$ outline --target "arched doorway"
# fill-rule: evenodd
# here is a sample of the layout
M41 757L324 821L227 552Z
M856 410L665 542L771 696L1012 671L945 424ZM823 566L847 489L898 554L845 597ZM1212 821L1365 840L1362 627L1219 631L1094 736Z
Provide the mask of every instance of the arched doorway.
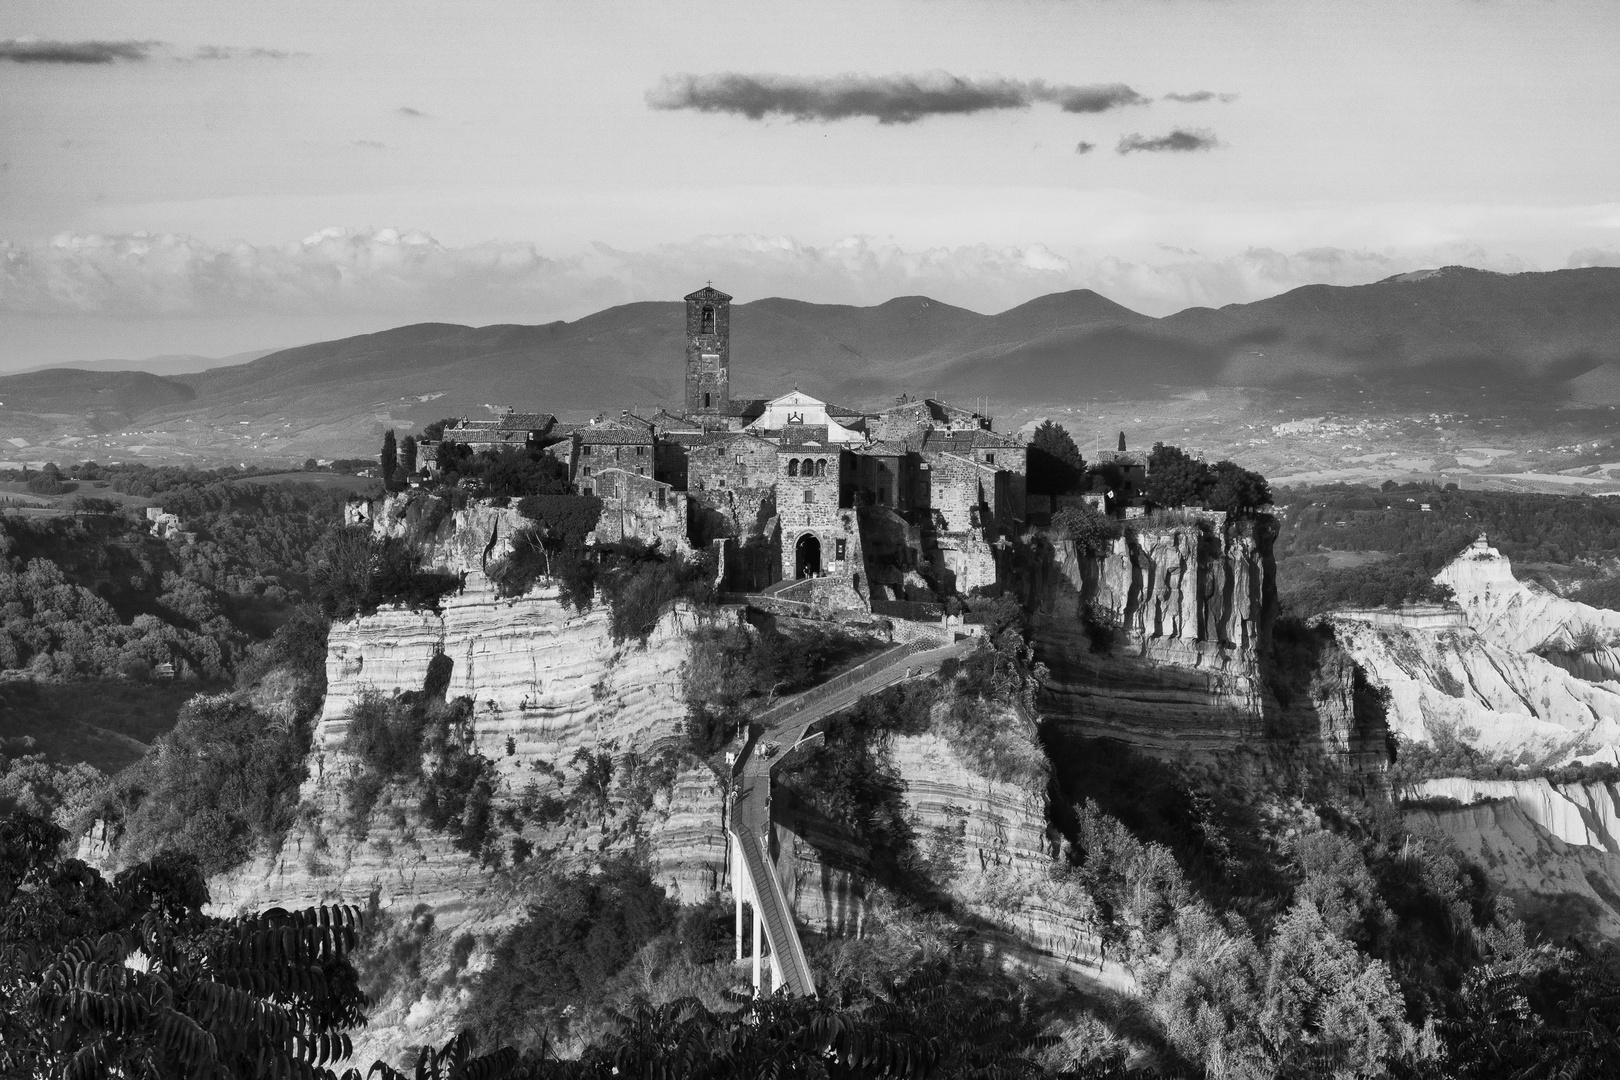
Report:
M800 579L819 575L821 568L821 550L818 538L812 534L805 534L798 539L795 546L795 576Z

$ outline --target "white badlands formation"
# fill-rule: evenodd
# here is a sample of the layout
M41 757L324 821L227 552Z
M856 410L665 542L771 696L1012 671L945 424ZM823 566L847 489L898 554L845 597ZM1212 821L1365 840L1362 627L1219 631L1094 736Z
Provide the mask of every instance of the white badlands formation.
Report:
M1341 612L1332 616L1337 639L1361 664L1373 682L1390 691L1389 728L1405 741L1431 742L1438 736L1454 736L1494 756L1563 763L1620 744L1620 682L1588 680L1530 650L1570 644L1588 625L1601 633L1620 630L1620 614L1566 600L1513 577L1510 561L1481 539L1447 565L1435 579L1453 588L1457 607L1448 615L1428 604L1399 612Z

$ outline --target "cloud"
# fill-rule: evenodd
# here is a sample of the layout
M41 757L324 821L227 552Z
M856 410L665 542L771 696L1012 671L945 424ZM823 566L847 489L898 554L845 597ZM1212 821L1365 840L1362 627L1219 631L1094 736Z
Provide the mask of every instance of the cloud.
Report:
M153 41L113 41L91 40L70 42L29 38L0 40L0 59L21 63L64 64L108 64L117 61L142 61L148 59L154 50L164 43Z
M1067 112L1099 112L1123 106L1148 103L1148 99L1123 84L1081 86L999 78L972 79L937 71L916 75L875 76L851 74L817 77L729 73L667 76L645 96L651 109L730 113L756 120L775 114L801 121L828 121L870 116L882 124L908 124L932 115L961 115L987 111L1025 109L1037 102L1054 103Z
M208 45L199 47L192 55L190 59L201 60L264 59L284 59L298 55L304 55L281 50L256 47L244 48Z
M1211 101L1218 101L1222 103L1230 103L1237 100L1239 95L1235 93L1219 93L1207 90L1199 90L1185 93L1172 92L1164 95L1162 99L1184 103L1201 103Z
M1570 254L1566 268L1613 267L1620 267L1620 251L1601 249L1593 247L1575 250Z
M1148 137L1135 133L1121 137L1115 151L1121 155L1137 152L1177 152L1206 151L1220 145L1213 132L1201 129L1183 129L1177 128L1165 136Z
M1507 271L1528 269L1519 261L1456 245L1391 253L1328 247L1287 253L1259 246L1226 257L1197 257L1191 252L1167 252L1168 260L1120 257L1038 244L910 248L857 236L821 246L761 235L710 236L633 251L598 245L583 254L547 255L528 242L449 247L422 232L331 228L285 245L213 244L182 235L61 236L47 243L0 242L0 315L62 318L65 326L96 318L245 319L258 316L317 318L361 316L379 321L541 322L581 316L618 303L678 298L709 276L732 293L753 297L778 295L825 303L873 304L895 296L923 294L980 311L1002 310L1046 293L1086 287L1148 314L1255 300L1305 284L1363 284L1416 269L1460 264Z
M428 114L415 108L408 106L401 106L397 111L400 115L413 118L426 118Z
M1081 141L1075 146L1075 154L1082 155L1093 152L1096 148L1096 144L1091 142Z
M1116 83L1085 86L1061 86L1048 88L1034 83L1031 91L1035 99L1056 102L1065 112L1078 113L1097 113L1124 106L1148 104L1150 99L1140 94L1125 84Z

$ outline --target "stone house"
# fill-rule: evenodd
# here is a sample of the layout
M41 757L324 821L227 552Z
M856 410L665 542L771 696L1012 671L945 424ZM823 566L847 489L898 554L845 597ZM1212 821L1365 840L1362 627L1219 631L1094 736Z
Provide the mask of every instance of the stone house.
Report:
M629 538L650 544L658 540L668 551L687 550L687 495L649 476L619 467L606 467L593 475L594 492L603 502L602 512L594 532L596 543L613 543Z
M926 398L903 402L874 415L868 423L868 430L873 438L879 440L901 440L924 431L953 431L992 430L992 419L974 411L957 407L935 399Z
M553 415L545 413L520 413L509 410L496 418L488 420L473 420L465 417L443 430L442 439L455 443L466 444L475 454L486 450L523 449L539 447L553 440L552 433L557 421Z

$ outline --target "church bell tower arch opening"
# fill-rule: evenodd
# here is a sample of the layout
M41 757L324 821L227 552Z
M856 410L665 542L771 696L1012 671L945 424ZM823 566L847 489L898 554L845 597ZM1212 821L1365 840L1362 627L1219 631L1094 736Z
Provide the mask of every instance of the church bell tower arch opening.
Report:
M686 297L686 335L685 414L696 419L725 417L730 411L729 380L729 307L732 297L708 285Z

